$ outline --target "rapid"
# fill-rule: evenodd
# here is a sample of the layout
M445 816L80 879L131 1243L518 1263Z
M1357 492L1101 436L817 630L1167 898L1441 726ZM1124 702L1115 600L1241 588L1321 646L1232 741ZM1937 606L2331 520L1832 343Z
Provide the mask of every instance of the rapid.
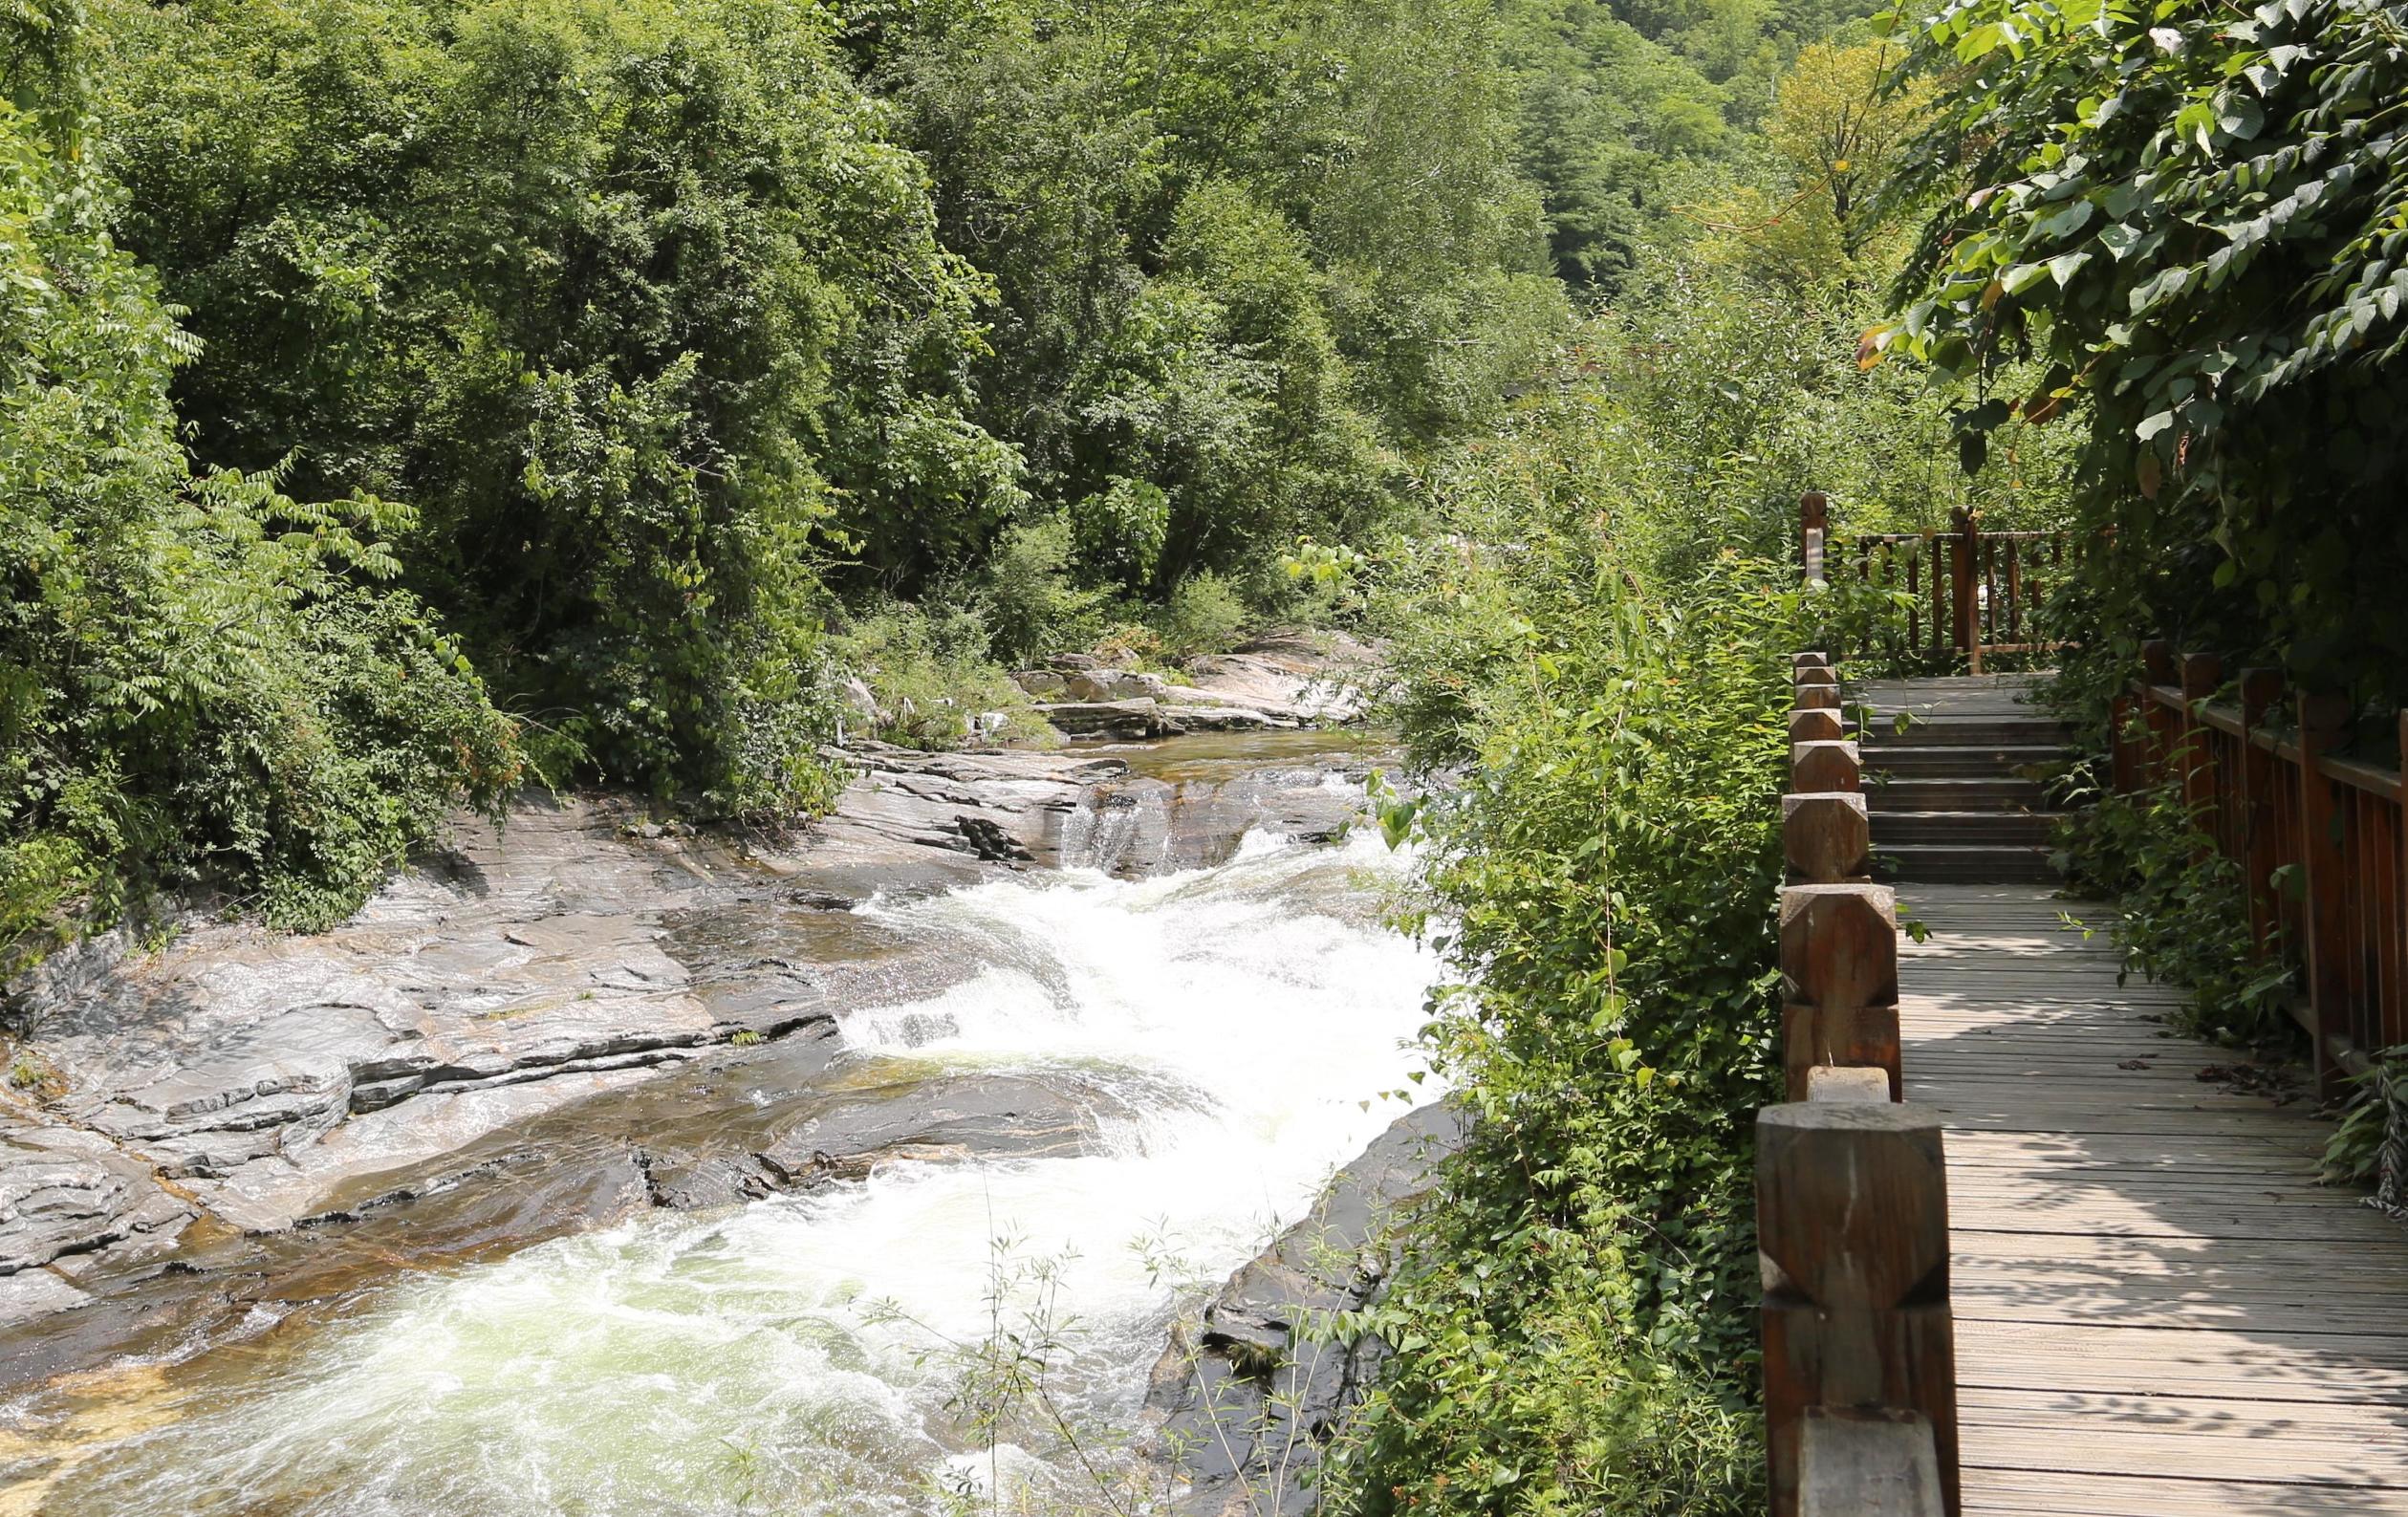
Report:
M856 911L882 931L958 954L966 974L934 993L851 1008L827 1079L1010 1075L1071 1094L1089 1116L1075 1153L888 1159L858 1179L706 1212L655 1210L486 1259L397 1269L301 1321L275 1321L197 1351L116 1366L115 1416L86 1421L0 1508L81 1517L462 1517L922 1513L944 1509L947 1493L1031 1493L1068 1500L1097 1479L1114 1479L1173 1318L1305 1211L1331 1174L1388 1125L1421 1065L1412 1044L1434 963L1383 921L1406 863L1365 826L1334 843L1302 842L1258 825L1223 863L1132 879L1082 865L1019 874L917 899L874 898ZM976 1416L979 1370L1014 1340L1047 1393L990 1428ZM16 1426L42 1429L39 1393L11 1408ZM734 1078L714 1098L761 1099Z

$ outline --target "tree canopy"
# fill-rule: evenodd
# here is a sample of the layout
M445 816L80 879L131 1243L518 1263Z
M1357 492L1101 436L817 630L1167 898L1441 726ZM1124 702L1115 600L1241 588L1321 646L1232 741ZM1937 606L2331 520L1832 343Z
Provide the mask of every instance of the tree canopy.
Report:
M2096 580L2103 633L2164 630L2280 660L2307 682L2408 695L2408 626L2387 612L2408 559L2408 519L2397 510L2408 289L2408 147L2398 103L2408 96L2408 35L2397 6L2282 0L2247 11L2179 0L2145 5L1965 0L1912 26L1911 72L1942 80L1943 107L1911 153L1896 196L1927 208L1919 244L1898 283L1899 316L1870 335L1866 358L1901 351L1989 389L1958 418L1970 459L1994 436L2058 422L2086 429L2087 520L2117 536ZM2002 388L1996 378L2009 364L2037 365L2036 379Z

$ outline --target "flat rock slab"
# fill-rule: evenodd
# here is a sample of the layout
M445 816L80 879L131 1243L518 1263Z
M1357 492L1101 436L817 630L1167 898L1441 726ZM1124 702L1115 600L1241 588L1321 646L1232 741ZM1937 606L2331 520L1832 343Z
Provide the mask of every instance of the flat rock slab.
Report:
M136 956L120 936L71 955L12 988L19 1051L55 1077L50 1099L0 1112L0 1277L94 1250L206 1209L239 1230L273 1230L317 1213L375 1177L459 1149L483 1136L686 1061L741 1034L771 1038L820 1026L865 995L927 981L929 971L846 909L879 889L937 889L1056 856L1063 823L1098 781L1126 773L1120 760L1063 753L925 754L874 748L850 756L862 771L831 817L788 843L658 826L619 800L526 798L500 827L463 818L452 848L401 874L348 923L311 938L197 921L163 952Z

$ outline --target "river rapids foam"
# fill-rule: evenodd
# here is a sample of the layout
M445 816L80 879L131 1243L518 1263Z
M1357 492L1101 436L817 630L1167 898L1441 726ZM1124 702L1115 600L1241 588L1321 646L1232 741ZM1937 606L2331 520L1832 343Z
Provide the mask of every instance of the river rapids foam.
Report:
M850 1048L949 1071L1069 1072L1123 1098L1098 1150L1080 1157L884 1164L867 1181L707 1215L657 1212L488 1263L403 1276L370 1289L301 1333L272 1333L207 1354L145 1427L84 1451L45 1491L39 1510L64 1517L463 1517L924 1513L948 1482L1060 1482L1059 1443L1012 1430L990 1470L952 1398L962 1373L944 1342L979 1342L990 1330L995 1269L1009 1277L1003 1320L1025 1330L1041 1270L1055 1281L1061 1345L1048 1356L1063 1409L1091 1431L1127 1428L1172 1314L1305 1211L1320 1185L1399 1112L1379 1098L1420 1066L1409 1045L1434 967L1424 952L1379 923L1380 899L1402 866L1365 830L1338 847L1304 847L1256 833L1221 867L1132 881L1083 871L1017 877L926 899L861 907L890 927L956 943L982 967L939 996L853 1011L842 1029Z

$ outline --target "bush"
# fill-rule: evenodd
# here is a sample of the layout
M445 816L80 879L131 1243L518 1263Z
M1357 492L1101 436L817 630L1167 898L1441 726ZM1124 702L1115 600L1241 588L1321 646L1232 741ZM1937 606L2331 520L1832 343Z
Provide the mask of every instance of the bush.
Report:
M871 737L916 748L941 749L995 744L1051 747L1060 740L1005 669L987 658L988 633L977 613L964 610L931 612L908 603L893 602L857 618L831 641L842 666L857 670L874 696L879 713Z
M1399 1354L1332 1463L1337 1510L1367 1513L1735 1513L1761 1509L1761 1450L1754 1390L1751 1114L1776 1094L1778 799L1785 776L1788 655L1805 617L1788 567L1725 556L1661 585L1627 568L1596 500L1614 498L1624 461L1590 398L1567 395L1526 413L1508 444L1459 452L1436 477L1449 537L1390 559L1379 591L1399 677L1387 702L1418 767L1464 776L1386 818L1424 838L1422 925L1460 979L1435 993L1425 1042L1479 1121L1416 1224L1411 1263L1386 1302L1346 1328L1379 1332Z
M1226 652L1237 645L1249 610L1233 585L1212 571L1202 571L1182 580L1172 592L1167 604L1157 619L1163 653L1172 660Z
M1009 529L968 597L981 609L994 656L1018 665L1049 653L1085 646L1101 632L1108 596L1076 587L1071 579L1072 525L1066 518L1054 517Z

